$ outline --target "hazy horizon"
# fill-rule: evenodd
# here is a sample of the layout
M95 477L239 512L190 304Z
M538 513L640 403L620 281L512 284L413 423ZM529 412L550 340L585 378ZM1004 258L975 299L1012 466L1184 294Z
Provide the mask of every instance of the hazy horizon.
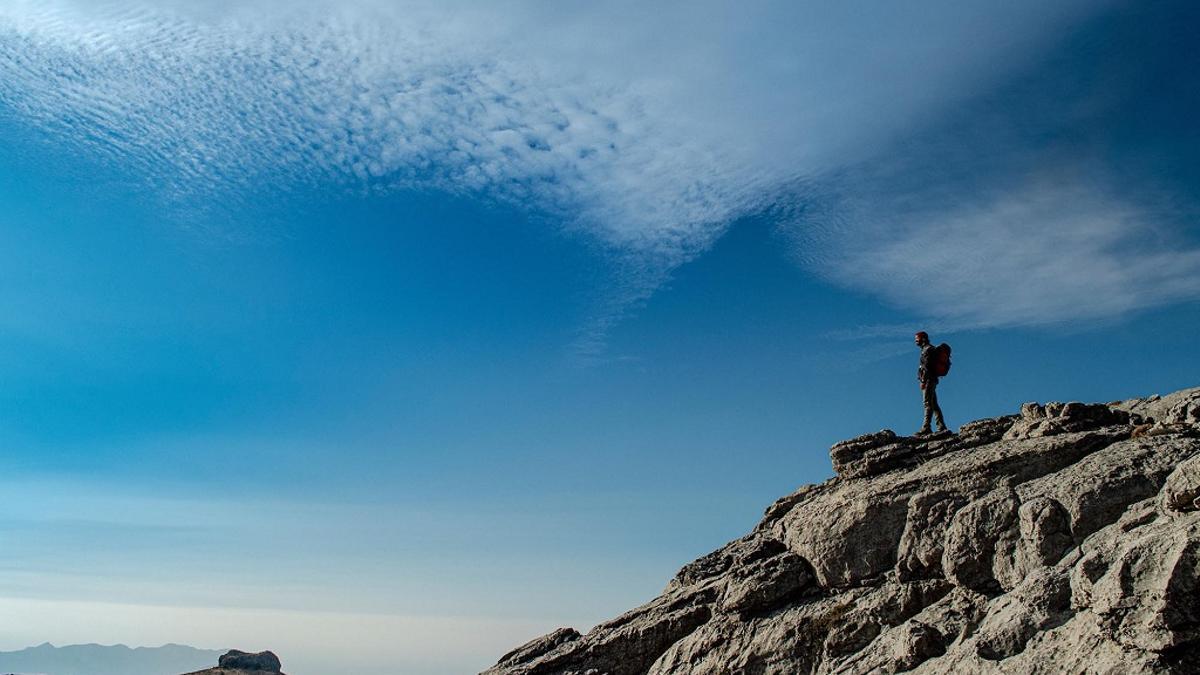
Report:
M921 424L913 331L953 344L955 369L939 391L949 424L1014 412L1025 400L1117 400L1200 385L1195 356L1200 280L1196 55L1190 32L1200 8L1186 2L814 2L516 3L332 0L234 2L13 0L0 11L0 508L0 650L61 643L181 644L275 650L289 675L459 674L484 669L511 648L562 625L583 629L654 597L680 566L748 531L774 499L831 475L827 449L835 441L887 427L909 434Z
M0 651L0 672L22 675L161 675L172 672L177 673L192 672L213 666L224 651L204 650L172 643L151 647L131 647L121 644L110 645L84 644L55 646L47 642L16 651Z

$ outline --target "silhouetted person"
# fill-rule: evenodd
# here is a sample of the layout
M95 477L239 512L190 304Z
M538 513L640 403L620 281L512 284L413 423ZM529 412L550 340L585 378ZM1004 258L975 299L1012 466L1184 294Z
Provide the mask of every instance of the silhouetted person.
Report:
M939 378L935 362L937 358L938 348L931 344L928 335L925 331L915 333L915 344L921 349L921 353L918 371L918 379L923 393L924 413L923 424L917 435L931 434L930 422L932 417L936 420L938 432L943 432L947 430L937 397L936 390Z

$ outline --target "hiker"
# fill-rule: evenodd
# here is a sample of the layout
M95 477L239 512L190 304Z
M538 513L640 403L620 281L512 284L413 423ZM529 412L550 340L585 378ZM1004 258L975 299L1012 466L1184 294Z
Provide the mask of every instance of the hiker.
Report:
M949 367L949 349L948 345L933 346L926 331L920 331L915 334L915 343L921 350L918 372L918 378L923 394L924 412L923 425L916 435L926 435L931 433L930 423L933 416L936 420L937 430L940 433L947 430L937 397L936 392L939 376L945 374ZM940 354L944 351L944 360Z

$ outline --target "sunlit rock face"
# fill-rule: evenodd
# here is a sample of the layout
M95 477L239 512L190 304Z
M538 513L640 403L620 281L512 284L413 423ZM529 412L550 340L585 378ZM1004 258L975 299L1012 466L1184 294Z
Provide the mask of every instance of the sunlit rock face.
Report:
M885 430L836 444L830 451L837 477L776 500L753 532L683 567L658 598L584 634L563 628L506 654L486 675L693 675L829 673L1186 673L1200 663L1200 388L1109 404L1056 403L1025 404L1018 414L969 423L956 434L906 438Z

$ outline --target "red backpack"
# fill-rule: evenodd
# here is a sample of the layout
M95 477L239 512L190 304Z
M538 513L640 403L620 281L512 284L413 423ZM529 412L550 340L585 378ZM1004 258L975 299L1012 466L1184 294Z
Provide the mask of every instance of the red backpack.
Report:
M947 375L950 369L951 363L951 348L947 343L943 343L934 348L934 352L931 361L931 366L933 375L940 377Z

